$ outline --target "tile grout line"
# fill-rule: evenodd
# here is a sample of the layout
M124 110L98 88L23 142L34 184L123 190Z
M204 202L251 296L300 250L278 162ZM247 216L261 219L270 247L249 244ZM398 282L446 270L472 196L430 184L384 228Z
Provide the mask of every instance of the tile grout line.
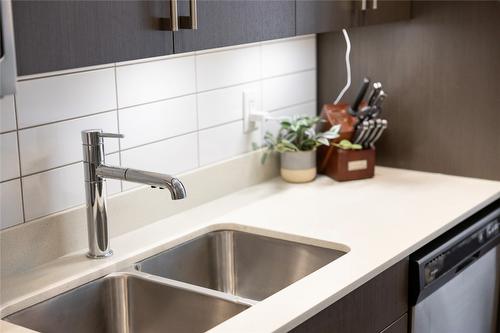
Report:
M120 123L120 119L119 115L120 113L118 108L119 104L118 88L117 79L117 68L115 63L114 69L114 73L115 93L115 101L117 110L116 111L116 115L117 127L118 133L122 134L124 133L121 133ZM119 166L122 166L121 147L121 139L118 139L118 158ZM123 183L124 182L120 181L120 192L124 191L123 190Z
M86 66L77 68L58 71L46 72L35 74L24 75L17 78L17 82L34 81L36 80L57 77L71 75L85 73L96 71L110 69L114 67L114 63L109 63L107 64L92 66Z
M199 103L198 99L199 99L198 89L197 60L197 56L195 52L194 58L195 84L195 93L196 91L195 101L197 128L196 126L197 144L197 167L199 168L201 165L200 142L200 132L199 111Z
M245 81L229 85L209 89L201 90L202 91L195 90L194 92L175 96L171 97L163 98L146 102L124 106L125 107L118 107L119 110L121 110L153 104L185 97L192 96L192 95L206 93L226 89L233 88L249 84L256 83L269 79L273 79L312 71L316 70L315 66L314 68L309 68L277 75L265 77L261 77L260 79Z
M56 124L61 123L68 121L76 120L90 117L104 114L120 110L143 106L151 104L158 103L199 94L201 93L214 92L212 91L227 89L253 83L258 83L268 79L273 79L307 72L315 70L317 68L310 68L301 70L273 76L265 77L255 80L246 81L234 84L200 91L196 91L192 93L170 97L146 102L123 107L120 108L117 102L116 109L111 109L88 114L84 115L67 118L39 124L22 127L17 126L17 132L18 131L26 130L44 126ZM5 134L10 133L16 131L15 129L10 131L2 132L1 134ZM116 84L117 79L115 74L115 88L117 91ZM16 120L17 123L17 117Z
M14 106L16 125L17 147L18 152L19 174L19 181L21 193L21 197L22 219L22 223L26 223L26 219L24 193L23 182L21 158L21 153L19 135L19 127L18 114L17 99L15 94L14 96Z
M41 124L33 125L20 128L18 128L18 131L28 130L30 129L56 124L63 123L69 121L77 120L87 118L117 111L117 109L111 109L109 110L101 111L81 116L78 116L54 121Z
M25 178L29 177L43 173L53 171L60 168L63 168L75 165L81 163L83 163L83 160L77 160L79 161L75 161L66 163L52 167L45 169L28 173L21 176L21 178ZM119 151L114 151L112 152L104 154L107 156L115 154L119 153L117 152Z
M17 129L11 129L13 130L9 130L2 132L0 132L0 135L9 134L17 131ZM17 128L17 125L16 126Z
M190 131L175 135L174 135L140 144L125 148L120 147L119 150L106 153L106 156L114 154L118 154L121 155L121 153L131 150L162 142L166 141L187 135L195 134L199 134L199 132L205 131L232 124L242 121L242 117L238 119L232 120L224 122L214 125L202 128L198 128L197 130ZM74 165L82 162L82 160L71 162L46 169L22 175L22 176L2 181L0 183L2 183L39 174L57 169ZM311 103L316 101L316 99L309 100L293 104L271 110L267 110L267 112L272 113L294 107ZM119 158L120 162L121 165L121 158Z

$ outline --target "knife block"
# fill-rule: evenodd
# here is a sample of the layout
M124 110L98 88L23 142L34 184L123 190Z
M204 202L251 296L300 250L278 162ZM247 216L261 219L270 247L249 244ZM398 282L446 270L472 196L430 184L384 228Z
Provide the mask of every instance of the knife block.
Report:
M346 150L338 148L334 146L322 146L318 148L318 172L326 175L338 181L344 181L371 178L374 176L374 171L376 155L376 149L352 150Z
M351 140L355 130L355 127L357 123L357 119L348 113L349 105L341 103L339 104L324 104L321 113L321 118L325 120L321 125L320 130L325 131L329 130L333 126L339 124L341 125L339 135L339 137L331 141L337 143L344 139Z

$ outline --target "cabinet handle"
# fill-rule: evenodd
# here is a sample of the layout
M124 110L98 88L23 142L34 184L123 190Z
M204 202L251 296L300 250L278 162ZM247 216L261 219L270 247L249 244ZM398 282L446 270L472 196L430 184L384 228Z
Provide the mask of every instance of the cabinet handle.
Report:
M364 11L367 9L367 0L362 0L361 3L361 10Z
M178 17L178 5L177 0L170 0L170 18L160 18L159 21L159 29L165 31L177 31L179 30Z
M378 0L373 0L372 7L373 10L377 10L378 8Z
M197 0L190 0L190 15L188 16L180 16L179 19L179 27L182 29L198 30L198 26L197 5Z
M2 51L0 55L0 97L16 93L16 83L17 77L16 62L14 38L13 21L12 15L11 0L0 0L0 31L1 37L0 42L2 42L1 49Z

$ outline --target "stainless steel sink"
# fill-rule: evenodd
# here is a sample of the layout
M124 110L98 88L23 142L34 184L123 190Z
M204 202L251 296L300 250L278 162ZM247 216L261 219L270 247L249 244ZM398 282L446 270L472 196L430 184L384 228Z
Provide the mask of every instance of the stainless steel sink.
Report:
M342 256L345 252L338 250L326 248L236 231L223 230L208 233L138 263L136 267L139 271L220 291L241 297L259 301L269 296Z
M213 327L246 309L249 305L234 303L229 296L222 293L201 293L185 288L184 284L159 278L150 278L142 276L138 273L115 273L89 283L6 317L5 320L34 330L46 333L55 332L70 332L74 333L85 332L93 333L106 332L121 332L125 333L138 332L144 333L151 332L203 332Z

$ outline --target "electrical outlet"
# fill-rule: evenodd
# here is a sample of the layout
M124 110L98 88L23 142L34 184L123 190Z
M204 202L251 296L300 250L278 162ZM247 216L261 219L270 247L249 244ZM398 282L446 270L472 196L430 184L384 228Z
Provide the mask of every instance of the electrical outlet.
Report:
M257 123L251 120L251 115L259 111L257 108L257 92L252 90L248 90L243 92L243 128L244 134L258 129Z

